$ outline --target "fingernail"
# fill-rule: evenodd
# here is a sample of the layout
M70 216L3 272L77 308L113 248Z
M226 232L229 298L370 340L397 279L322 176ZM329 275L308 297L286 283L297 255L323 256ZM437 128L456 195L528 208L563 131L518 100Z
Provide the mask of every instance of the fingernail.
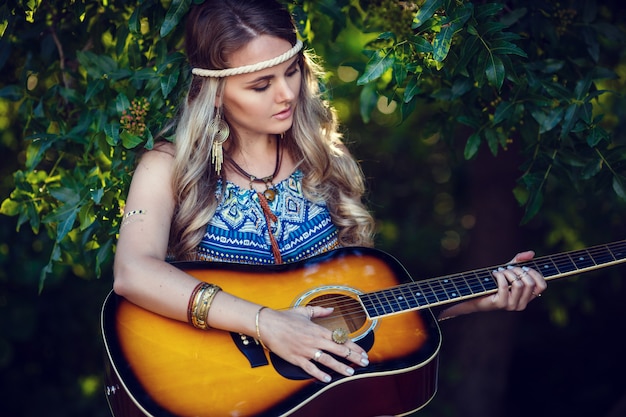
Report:
M349 367L347 368L346 369L346 373L349 375L353 375L355 371L354 370L353 368Z
M531 269L529 267L525 266L523 266L522 269L526 272L527 272Z
M510 265L509 266L508 264L507 269L512 270L510 269L514 269L514 266Z
M325 375L327 376L324 376L323 381L327 383L331 381L331 377L329 375Z
M361 363L363 366L367 366L369 364L369 360L367 358L363 358L361 361Z
M504 271L504 268L503 267L499 267L497 270L497 271L501 271L499 272Z

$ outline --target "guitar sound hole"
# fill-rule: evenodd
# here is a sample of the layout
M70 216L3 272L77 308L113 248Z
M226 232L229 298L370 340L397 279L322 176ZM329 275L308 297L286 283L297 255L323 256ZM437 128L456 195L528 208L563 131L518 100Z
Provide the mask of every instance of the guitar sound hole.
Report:
M314 322L330 330L341 328L347 329L351 335L355 333L365 325L367 321L367 316L363 310L362 305L355 299L343 294L323 294L309 301L307 305L313 306L332 307L334 308L332 315L313 319Z

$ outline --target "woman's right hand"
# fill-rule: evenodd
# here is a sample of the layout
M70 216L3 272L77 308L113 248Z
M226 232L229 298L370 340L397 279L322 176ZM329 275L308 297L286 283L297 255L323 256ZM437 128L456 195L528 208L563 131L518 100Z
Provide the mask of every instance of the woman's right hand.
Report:
M369 362L367 352L351 340L341 343L333 342L333 332L313 322L312 319L325 317L331 315L334 309L317 306L306 306L283 311L279 311L266 308L260 312L258 322L260 335L265 346L279 356L294 365L301 367L305 372L323 382L331 382L331 376L320 368L317 364L323 365L342 375L349 376L354 374L354 368L336 359L332 355L336 356L359 366L367 366Z

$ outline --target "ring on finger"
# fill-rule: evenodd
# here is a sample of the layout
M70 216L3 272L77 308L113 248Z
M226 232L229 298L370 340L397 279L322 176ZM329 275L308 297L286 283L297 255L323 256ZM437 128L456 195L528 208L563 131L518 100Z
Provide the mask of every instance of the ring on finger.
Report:
M343 328L338 328L334 330L333 329L331 337L334 342L338 344L342 344L346 342L348 339L349 334L347 330Z
M346 359L350 356L352 352L350 348L348 348L348 352L347 353L344 357L344 359Z
M319 361L319 360L323 354L324 353L320 350L317 350L314 355L313 358L315 361Z

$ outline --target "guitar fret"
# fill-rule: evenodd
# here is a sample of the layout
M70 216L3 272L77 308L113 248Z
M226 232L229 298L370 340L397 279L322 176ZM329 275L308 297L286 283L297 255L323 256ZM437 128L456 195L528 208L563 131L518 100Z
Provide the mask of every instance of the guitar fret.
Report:
M392 303L389 304L392 308L393 312L400 312L408 309L412 307L405 296L402 288L395 288L390 291L391 295Z
M580 250L574 251L569 253L570 257L577 267L579 269L583 269L595 266L595 263L586 250Z
M437 299L435 295L427 288L425 289L422 287L426 285L426 281L420 281L410 285L412 298L414 299L417 306L424 306L436 303Z
M453 279L451 278L445 278L440 282L442 282L442 286L444 289L449 300L457 298L460 296L459 293L458 289L455 284Z
M444 301L448 300L447 294L441 285L438 281L429 281L427 282L431 289L437 300L438 301Z
M598 265L611 262L616 260L616 259L606 246L601 246L603 247L599 247L593 248L588 250L588 252L593 259L596 265Z
M552 260L548 258L541 258L536 261L530 261L531 264L535 264L533 268L542 273L544 277L548 278L549 277L560 274L559 273L558 269Z
M618 260L626 259L626 241L622 241L620 242L616 242L607 246L609 250L617 261Z
M473 294L473 293L467 282L467 280L462 276L464 275L458 275L454 277L453 276L452 280L454 283L459 292L460 296L468 296Z
M553 257L553 262L559 273L565 273L577 270L577 267L570 257L566 254L561 254Z
M378 299L378 294L380 292L374 292L367 294L362 294L360 298L362 302L369 317L374 318L383 315L384 311L378 307L382 307L382 303Z

